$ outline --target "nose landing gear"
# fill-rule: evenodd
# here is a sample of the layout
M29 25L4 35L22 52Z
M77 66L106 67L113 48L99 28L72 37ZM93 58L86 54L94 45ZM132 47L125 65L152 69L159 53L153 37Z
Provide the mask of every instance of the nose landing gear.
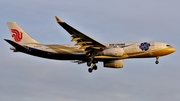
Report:
M157 56L156 59L155 63L158 64L159 64L159 60L158 62L159 56Z

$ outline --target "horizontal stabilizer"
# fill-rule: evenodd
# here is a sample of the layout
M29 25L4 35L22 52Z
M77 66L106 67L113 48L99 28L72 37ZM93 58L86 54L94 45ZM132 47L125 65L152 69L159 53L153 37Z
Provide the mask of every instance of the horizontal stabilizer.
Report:
M19 50L23 51L21 50L29 50L27 48L13 41L7 39L3 39L10 44L14 47L15 47L17 51Z

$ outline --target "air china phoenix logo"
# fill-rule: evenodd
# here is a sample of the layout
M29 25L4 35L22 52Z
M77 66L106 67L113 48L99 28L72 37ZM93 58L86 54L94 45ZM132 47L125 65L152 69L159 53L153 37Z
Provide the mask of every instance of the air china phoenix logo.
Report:
M12 36L16 42L20 42L22 39L22 32L20 32L16 29L11 29L12 34L13 32Z

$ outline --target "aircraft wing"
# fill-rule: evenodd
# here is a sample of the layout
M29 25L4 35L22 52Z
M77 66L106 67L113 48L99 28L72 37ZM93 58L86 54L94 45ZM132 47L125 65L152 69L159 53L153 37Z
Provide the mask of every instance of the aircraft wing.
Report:
M57 23L62 27L70 34L72 39L71 41L74 41L78 44L76 45L80 45L81 47L81 49L85 49L85 50L89 49L100 50L106 48L106 46L93 39L79 31L61 20L56 16L55 16Z

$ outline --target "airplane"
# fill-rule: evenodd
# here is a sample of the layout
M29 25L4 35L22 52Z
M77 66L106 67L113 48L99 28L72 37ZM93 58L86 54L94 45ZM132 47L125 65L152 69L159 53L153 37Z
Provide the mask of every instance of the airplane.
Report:
M176 51L176 49L170 45L165 43L159 42L146 42L124 43L116 43L104 44L99 42L79 31L60 19L56 16L55 15L56 22L63 28L71 35L71 41L76 42L76 44L49 44L45 45L38 42L32 38L15 22L7 22L7 24L13 40L5 39L4 40L14 47L9 48L15 52L20 52L35 56L49 59L60 60L70 60L71 62L79 64L86 63L89 68L88 72L92 74L93 70L97 70L98 68L96 64L99 62L103 62L104 67L111 68L123 68L125 59L136 58L156 58L155 64L159 64L159 57L167 55L172 53Z

